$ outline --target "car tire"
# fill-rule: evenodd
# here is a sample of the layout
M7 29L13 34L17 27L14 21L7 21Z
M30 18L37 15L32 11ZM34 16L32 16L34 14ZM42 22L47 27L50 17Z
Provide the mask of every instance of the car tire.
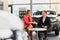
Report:
M55 30L55 36L58 36L59 34L59 30Z

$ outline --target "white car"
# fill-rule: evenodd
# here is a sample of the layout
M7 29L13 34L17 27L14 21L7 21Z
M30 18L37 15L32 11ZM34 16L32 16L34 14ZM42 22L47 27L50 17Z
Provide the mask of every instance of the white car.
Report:
M50 18L52 26L52 30L55 31L55 35L59 35L59 31L58 27L59 29L58 24L57 15L56 11L55 11L51 9L45 9L47 12L47 16ZM32 16L35 21L40 22L38 21L41 16L42 16L42 11L44 10L39 10L33 13L33 16Z

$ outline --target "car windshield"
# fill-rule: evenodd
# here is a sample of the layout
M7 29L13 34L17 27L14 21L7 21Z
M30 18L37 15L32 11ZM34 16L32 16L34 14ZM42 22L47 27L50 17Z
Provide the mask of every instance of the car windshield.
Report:
M47 11L47 15L56 15L56 12L54 11ZM38 12L34 12L33 15L42 15L42 11L36 11Z

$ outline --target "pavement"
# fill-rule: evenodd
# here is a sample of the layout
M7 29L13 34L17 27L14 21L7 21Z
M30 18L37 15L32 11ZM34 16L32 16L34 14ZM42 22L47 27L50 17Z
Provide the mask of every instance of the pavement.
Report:
M47 40L60 40L60 33L59 31L59 36L55 36L54 32L52 32L48 33L48 35ZM36 40L36 36L35 35L34 40Z
M50 32L52 33L48 33L48 35L47 39L50 40L60 40L60 33L59 31L59 36L55 36L54 32Z

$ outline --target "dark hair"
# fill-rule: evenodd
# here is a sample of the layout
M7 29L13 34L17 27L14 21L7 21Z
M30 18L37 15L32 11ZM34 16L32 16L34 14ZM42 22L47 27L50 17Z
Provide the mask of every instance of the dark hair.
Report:
M29 9L26 11L26 15L29 14L30 10Z
M45 10L41 11L47 13L47 11Z

